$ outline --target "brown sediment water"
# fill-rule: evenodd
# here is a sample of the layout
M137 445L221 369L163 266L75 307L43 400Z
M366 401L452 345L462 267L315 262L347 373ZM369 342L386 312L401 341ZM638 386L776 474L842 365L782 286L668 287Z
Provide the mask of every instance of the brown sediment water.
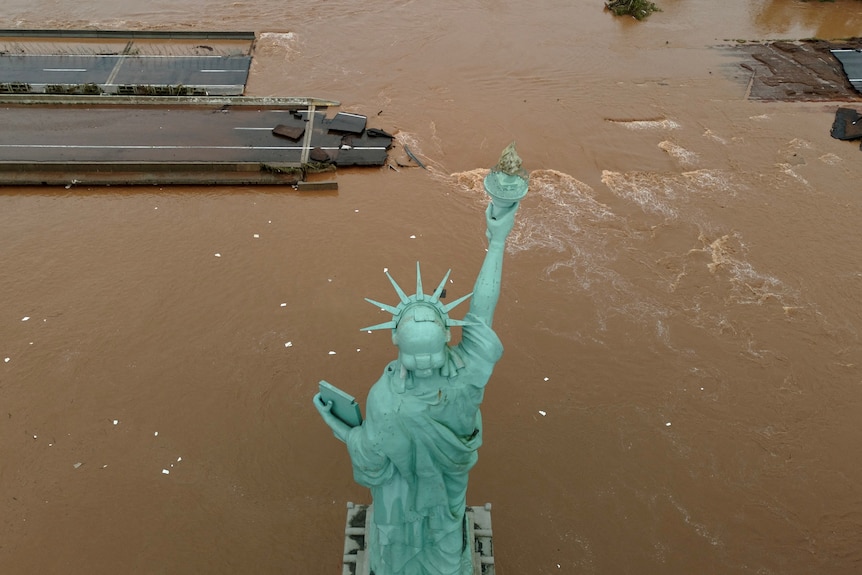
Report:
M660 0L662 11L641 22L613 17L596 2L234 2L11 2L0 19L1 27L258 31L248 92L252 96L314 96L340 100L345 111L368 115L429 167L340 171L338 193L304 193L269 187L3 188L0 197L0 573L335 573L340 569L346 501L367 502L367 491L353 483L347 453L320 420L310 401L321 378L363 397L394 352L388 336L358 331L383 316L362 298L394 299L384 268L408 286L418 259L430 285L452 267L451 297L469 292L484 254L482 177L514 139L532 181L509 246L495 326L506 348L482 406L486 436L467 496L473 505L492 502L497 573L850 574L862 569L862 462L856 457L862 401L861 303L862 154L858 145L829 138L836 103L764 102L745 99L749 76L738 53L720 48L740 40L843 38L862 33L862 2Z

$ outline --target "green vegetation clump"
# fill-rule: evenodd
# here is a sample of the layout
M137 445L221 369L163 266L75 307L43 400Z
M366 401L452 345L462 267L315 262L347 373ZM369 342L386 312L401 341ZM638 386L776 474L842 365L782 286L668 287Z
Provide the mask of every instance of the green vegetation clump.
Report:
M614 13L616 16L629 15L639 20L643 20L653 12L661 11L653 2L642 0L610 0L605 2L606 8Z

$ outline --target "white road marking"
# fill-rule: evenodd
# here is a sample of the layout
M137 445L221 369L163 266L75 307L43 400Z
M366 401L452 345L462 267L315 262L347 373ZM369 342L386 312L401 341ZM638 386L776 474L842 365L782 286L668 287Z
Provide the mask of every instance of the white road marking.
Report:
M88 70L85 68L43 68L43 72L85 72Z

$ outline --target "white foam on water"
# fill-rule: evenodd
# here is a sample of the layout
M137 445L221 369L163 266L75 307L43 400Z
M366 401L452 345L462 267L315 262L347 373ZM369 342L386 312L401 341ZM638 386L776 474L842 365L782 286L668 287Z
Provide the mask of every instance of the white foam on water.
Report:
M694 167L699 161L699 156L698 154L670 141L665 140L658 144L659 148L665 151L683 167Z
M833 153L827 153L817 158L822 162L828 165L832 166L837 165L843 162L842 158Z
M645 213L662 215L668 220L677 220L683 212L686 219L692 219L694 215L690 206L692 196L733 196L739 186L728 172L710 169L702 169L678 173L632 172L621 173L606 170L602 172L602 182L616 195L639 206ZM697 215L696 220L703 216Z
M806 187L810 186L809 181L796 172L794 168L791 164L784 163L780 163L776 165L783 173L791 177L800 183L806 186Z
M530 191L520 211L507 246L508 253L537 252L553 261L545 269L545 277L557 288L589 298L595 309L595 326L555 335L579 339L585 337L597 342L612 320L620 317L651 330L655 344L683 353L673 327L680 320L723 337L743 337L719 310L726 305L761 305L767 302L780 302L782 310L799 308L799 296L777 277L756 268L748 258L746 248L739 233L724 230L701 205L711 198L733 198L747 187L731 172L713 169L700 169L682 172L603 172L602 181L615 197L640 207L643 214L600 201L601 196L588 185L567 174L553 170L534 170L530 175ZM483 207L488 201L482 184L488 169L477 169L450 175L449 179L456 191ZM702 290L679 290L679 299L666 304L664 295L699 270L699 280L714 282L715 302L700 301ZM678 236L676 252L656 255L652 230L661 227ZM668 275L667 261L678 262L678 275Z
M683 127L678 122L665 118L652 118L654 119L632 120L626 120L608 119L607 121L611 123L620 125L631 130L675 130Z
M292 32L283 33L269 32L263 32L258 35L255 45L255 52L260 56L264 56L271 57L281 55L284 60L290 60L296 58L300 53L300 42L298 36Z
M507 251L512 254L528 251L553 252L555 261L546 267L545 274L550 279L558 279L557 285L572 291L580 291L595 301L598 329L603 330L606 325L606 316L618 312L637 318L666 315L653 304L639 297L631 283L613 268L620 251L612 246L630 235L624 218L614 214L611 208L598 200L595 191L588 185L567 174L553 170L535 170L530 175L529 193L515 223L507 245ZM455 189L484 207L487 201L482 182L489 169L477 169L451 175Z
M704 244L703 251L710 255L712 261L706 265L712 274L726 273L731 287L731 301L742 305L762 304L770 300L778 301L784 310L798 307L799 295L777 277L758 271L745 257L746 248L739 233L722 235L711 241L702 235L700 239Z
M721 144L726 145L729 143L727 139L716 134L712 130L708 129L703 134L704 138L705 137Z

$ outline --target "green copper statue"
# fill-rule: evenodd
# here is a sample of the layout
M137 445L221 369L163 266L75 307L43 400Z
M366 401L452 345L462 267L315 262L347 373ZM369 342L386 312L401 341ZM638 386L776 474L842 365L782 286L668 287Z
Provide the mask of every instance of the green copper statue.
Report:
M506 240L512 228L519 201L527 191L527 178L512 144L484 182L493 199L486 212L488 250L472 293L444 305L440 300L449 272L431 294L424 294L418 262L416 294L409 297L387 272L400 301L394 306L370 300L366 300L393 315L391 320L363 330L390 329L399 357L388 364L368 395L365 420L354 428L332 413L332 402L323 403L319 394L313 399L316 407L337 438L346 443L357 482L370 488L373 500L371 523L366 541L373 575L473 575L471 544L466 538L465 516L468 473L477 461L477 450L482 442L481 403L488 380L504 349L492 327L493 315L500 294L501 274ZM448 312L472 296L471 306L463 321L450 318ZM450 346L450 326L462 326L462 339L457 345Z

